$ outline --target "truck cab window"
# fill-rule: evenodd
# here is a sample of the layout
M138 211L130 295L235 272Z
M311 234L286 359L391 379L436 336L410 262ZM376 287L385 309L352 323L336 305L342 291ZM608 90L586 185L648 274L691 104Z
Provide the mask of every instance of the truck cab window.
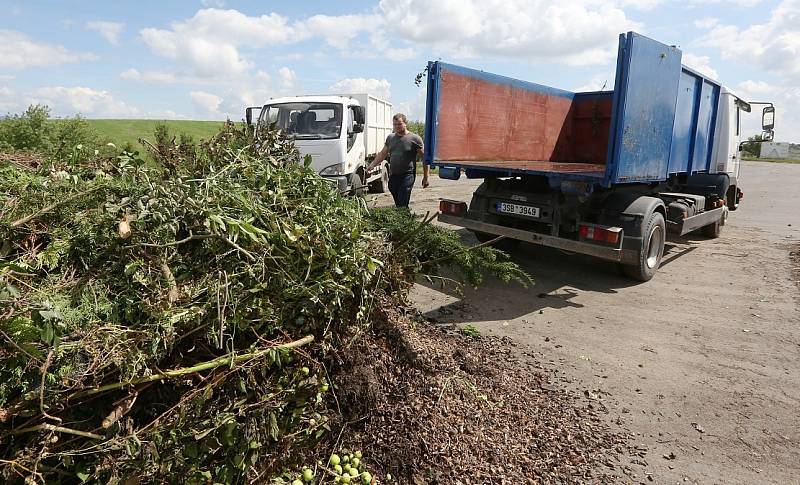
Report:
M342 125L342 106L334 103L321 103L296 102L268 105L265 119L271 123L275 123L275 127L298 139L335 139L340 136Z

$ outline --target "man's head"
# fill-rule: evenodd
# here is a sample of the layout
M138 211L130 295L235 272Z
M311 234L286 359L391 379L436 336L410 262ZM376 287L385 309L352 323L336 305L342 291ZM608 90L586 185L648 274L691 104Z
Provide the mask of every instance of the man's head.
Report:
M393 116L393 129L395 133L402 135L407 132L407 116L401 113L398 113Z

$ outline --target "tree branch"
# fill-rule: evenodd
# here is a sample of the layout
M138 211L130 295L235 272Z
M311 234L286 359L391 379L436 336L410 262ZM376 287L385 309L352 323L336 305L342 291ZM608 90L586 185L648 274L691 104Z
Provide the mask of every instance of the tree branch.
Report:
M60 205L64 204L102 188L102 186L96 186L92 188L67 197L47 206L32 214L16 221L11 224L12 229L18 227L46 213L51 211Z
M275 350L287 350L297 348L312 342L314 338L312 334L296 341L276 346L245 354L237 355L230 353L224 356L186 368L181 368L127 381L110 384L96 388L80 391L70 396L70 398L88 396L128 386L196 373L226 365L230 365L263 357L270 351Z
M53 431L65 433L98 440L104 439L104 437L96 434L59 426L52 425L47 423L43 423L35 426L16 430L12 430L10 434L15 435L42 430Z

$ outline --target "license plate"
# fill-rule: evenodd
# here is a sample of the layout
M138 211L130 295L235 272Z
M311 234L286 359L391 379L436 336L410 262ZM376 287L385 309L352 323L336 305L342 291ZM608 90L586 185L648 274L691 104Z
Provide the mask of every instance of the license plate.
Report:
M496 211L503 213L519 215L528 217L539 218L540 212L540 208L526 205L514 204L503 202L496 202Z

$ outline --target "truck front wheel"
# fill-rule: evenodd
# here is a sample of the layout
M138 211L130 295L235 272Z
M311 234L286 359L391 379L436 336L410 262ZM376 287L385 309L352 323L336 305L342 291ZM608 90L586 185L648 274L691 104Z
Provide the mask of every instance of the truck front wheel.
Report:
M628 277L644 282L648 281L653 278L659 267L663 256L666 234L666 229L664 217L660 212L652 212L647 220L643 220L642 235L642 240L636 265L624 265L623 270Z
M353 174L351 178L352 181L350 191L351 195L358 197L365 197L365 188L363 184L361 172L360 171Z

